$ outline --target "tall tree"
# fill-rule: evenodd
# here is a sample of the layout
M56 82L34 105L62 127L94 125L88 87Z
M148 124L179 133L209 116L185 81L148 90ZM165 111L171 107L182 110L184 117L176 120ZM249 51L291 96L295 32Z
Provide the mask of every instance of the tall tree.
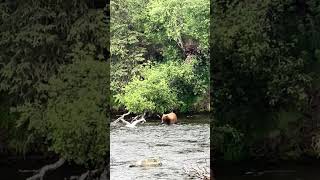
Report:
M36 1L31 0L23 1L17 0L15 1L2 1L0 5L1 22L0 33L1 40L0 45L0 90L1 94L6 100L6 104L15 110L11 125L12 131L18 129L22 135L20 142L30 146L23 146L24 149L34 150L40 145L42 152L54 152L64 159L92 167L100 167L106 162L109 140L108 125L109 103L109 62L107 58L109 45L109 21L105 13L109 9L97 9L92 1L80 0L62 1L58 0L46 1L42 0Z
M267 132L276 129L283 119L283 112L298 113L294 120L298 120L310 108L310 88L315 85L315 80L319 78L315 73L318 67L318 55L319 43L315 43L319 36L319 27L315 25L319 23L319 4L315 1L297 1L291 0L279 1L265 0L257 2L232 0L228 1L213 1L212 40L212 51L213 59L211 64L213 73L212 80L212 89L214 114L217 124L224 125L229 124L246 135L249 142L259 131ZM307 122L309 118L303 117Z

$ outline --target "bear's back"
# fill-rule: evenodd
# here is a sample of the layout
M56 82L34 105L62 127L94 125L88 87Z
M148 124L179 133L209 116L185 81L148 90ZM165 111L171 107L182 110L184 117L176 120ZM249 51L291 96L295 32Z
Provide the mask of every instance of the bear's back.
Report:
M177 123L177 117L175 113L171 112L171 113L163 115L162 120L164 122L168 124L173 124Z

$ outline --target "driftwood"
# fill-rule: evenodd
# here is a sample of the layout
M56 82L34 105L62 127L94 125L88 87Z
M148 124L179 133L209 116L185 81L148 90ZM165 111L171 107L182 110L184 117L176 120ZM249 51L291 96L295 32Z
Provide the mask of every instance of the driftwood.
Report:
M52 164L46 165L41 168L42 169L36 170L37 173L38 171L38 173L26 179L27 180L39 180L37 179L43 180L44 177L47 172L47 171L54 170L58 168L64 164L65 163L65 159L61 158L58 161Z
M113 122L114 123L116 123L122 120L125 120L124 117L132 113L130 112L128 112L122 115Z
M126 121L124 117L130 114L132 112L128 112L122 115L117 119L114 121L113 122L114 124L119 122L123 122L121 123L125 124L126 127L131 127L129 128L137 127L135 126L139 123L144 123L146 122L145 117L146 113L145 113L142 115L138 115L133 118L132 118L131 122Z
M132 124L134 121L140 120L145 118L146 113L145 111L143 115L138 115L134 117L131 121ZM140 118L140 119L137 118L141 117Z
M42 169L36 170L19 170L19 172L26 173L34 172L38 173L34 175L33 176L26 179L27 180L43 180L45 175L48 171L56 169L60 167L65 163L65 159L61 158L58 161L52 164L46 165L41 168ZM87 171L80 175L72 176L69 178L66 179L73 180L83 180L92 179L92 177L98 178L101 180L107 180L108 174L108 166L102 169L87 170ZM99 175L100 177L100 178L98 177Z

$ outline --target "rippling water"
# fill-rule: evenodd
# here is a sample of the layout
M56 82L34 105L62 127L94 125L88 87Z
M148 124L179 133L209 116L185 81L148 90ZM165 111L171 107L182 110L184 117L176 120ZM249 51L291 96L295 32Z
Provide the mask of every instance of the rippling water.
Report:
M236 167L232 166L227 167L224 169L220 169L219 175L217 175L217 179L222 180L319 180L320 178L320 170L319 172L320 165L319 163L315 164L302 163L298 164L293 162L290 164L264 165L258 168L254 163L250 164L246 164L240 165Z
M111 150L111 162L110 166L111 180L158 180L179 180L184 179L187 177L182 167L196 167L197 163L201 167L209 167L210 151L210 134L209 123L204 123L203 120L209 117L193 119L191 118L182 120L181 124L172 126L162 125L158 123L146 123L131 129L126 127L115 127L111 128L111 134L110 138L111 142L110 146ZM139 167L129 168L130 164L136 161L144 159L150 157L159 157L163 166L157 167L143 168Z

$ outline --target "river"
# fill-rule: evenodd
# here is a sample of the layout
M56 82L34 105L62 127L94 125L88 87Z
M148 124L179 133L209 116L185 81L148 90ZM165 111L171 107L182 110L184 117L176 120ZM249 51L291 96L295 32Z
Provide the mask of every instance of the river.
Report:
M202 115L196 116L180 118L181 124L172 126L162 125L157 121L148 122L131 129L121 126L111 128L110 141L110 156L111 160L110 167L111 175L111 180L178 180L189 179L183 169L184 166L188 168L197 166L204 167L209 167L210 151L210 144L209 117ZM313 159L311 161L295 162L268 163L262 162L249 162L237 164L220 164L214 165L214 172L217 180L320 180L320 162ZM32 175L32 173L24 173L18 171L21 169L37 169L41 167L45 164L55 162L55 160L49 161L28 156L27 159L11 159L2 157L0 163L1 180L23 180ZM83 173L84 169L73 164L67 164L47 174L46 180L62 180L66 177ZM163 166L146 168L136 167L129 168L129 165L136 161L150 157L159 157Z
M274 163L258 162L260 163L255 162L243 163L236 165L224 165L222 168L217 165L216 172L217 179L222 180L320 180L320 166L319 161L313 160L312 161L290 162L280 162Z
M165 125L160 125L160 120L157 122L149 122L139 125L135 128L119 127L111 127L110 143L110 154L111 158L110 171L111 180L179 180L186 179L187 176L183 168L200 167L209 167L210 159L210 136L209 117L203 115L197 116L179 118L181 124L169 126ZM155 157L160 159L163 165L159 167L140 168L142 167L129 167L129 165L136 161L151 157Z

